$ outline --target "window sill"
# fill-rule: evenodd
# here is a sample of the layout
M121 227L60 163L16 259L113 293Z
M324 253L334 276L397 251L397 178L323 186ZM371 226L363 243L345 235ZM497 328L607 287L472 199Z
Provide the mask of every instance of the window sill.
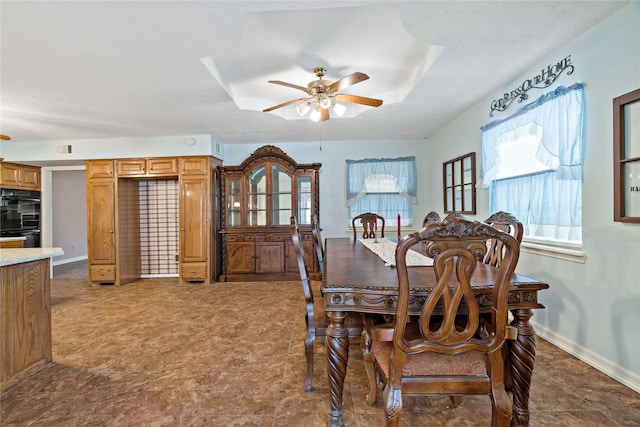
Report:
M535 240L524 239L521 244L521 252L531 253L543 256L551 257L579 263L585 263L586 257L586 253L582 250L581 246L573 245L565 245Z

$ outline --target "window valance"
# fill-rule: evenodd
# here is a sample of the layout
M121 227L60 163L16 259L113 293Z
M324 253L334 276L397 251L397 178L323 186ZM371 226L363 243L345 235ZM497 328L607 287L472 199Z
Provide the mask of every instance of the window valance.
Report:
M346 205L350 206L363 197L368 193L397 193L401 195L412 203L416 203L416 168L414 155L409 157L354 160L347 160L347 196Z
M567 88L561 86L519 109L515 114L507 118L493 121L482 126L482 180L485 187L489 186L498 173L500 144L507 140L514 140L514 135L521 136L532 135L540 140L535 156L537 160L556 173L559 180L582 180L583 146L583 105L584 99L583 84L577 83Z

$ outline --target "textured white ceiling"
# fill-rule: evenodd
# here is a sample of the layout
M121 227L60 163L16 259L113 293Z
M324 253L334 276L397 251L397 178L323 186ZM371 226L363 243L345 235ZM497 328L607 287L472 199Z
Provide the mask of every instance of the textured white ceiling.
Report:
M0 5L0 133L12 136L13 142L97 138L209 134L222 143L270 143L315 140L425 138L483 97L500 95L506 84L553 50L612 13L628 1L323 1L57 1L35 2L1 0ZM285 120L276 114L240 108L228 94L245 87L244 101L260 109L298 97L296 90L265 83L269 78L303 85L314 79L312 68L326 65L329 79L334 80L355 71L367 72L371 79L353 86L344 92L386 100L382 107L368 109L356 117L316 123L306 120ZM399 19L408 34L389 30L393 22L381 23L373 10L358 16L351 7L397 8ZM411 73L426 43L444 48L429 70ZM210 57L218 61L222 84L216 80L200 59ZM263 28L244 31L265 16ZM393 90L383 86L390 82L407 84ZM410 36L418 42L408 49L405 41ZM344 14L334 15L336 8L344 8ZM284 12L296 14L296 19L286 17Z
M401 102L421 79L443 49L423 42L408 34L401 21L399 6L394 4L367 6L251 13L247 14L243 31L238 41L216 56L204 58L203 62L240 109L259 111L277 104L307 96L305 92L280 85L267 84L268 80L278 80L304 87L310 82L317 79L313 72L314 67L325 67L327 71L324 80L335 81L354 72L363 72L371 78L339 92L382 99L385 105ZM309 120L308 116L300 117L295 110L295 105L275 110L271 113L289 120ZM372 108L355 104L344 104L348 108L343 118L354 117Z

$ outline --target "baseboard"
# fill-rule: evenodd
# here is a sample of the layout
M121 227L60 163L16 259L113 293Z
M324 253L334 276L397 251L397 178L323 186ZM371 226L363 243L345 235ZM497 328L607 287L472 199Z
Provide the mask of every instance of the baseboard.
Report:
M84 256L83 256L71 258L60 260L54 260L52 263L53 266L56 266L70 263L85 260L89 259L87 255L86 255Z
M640 393L640 376L619 366L607 359L591 351L537 323L531 322L535 329L537 335L589 365L615 380L637 392Z
M142 274L141 273L140 278L144 279L149 278L174 278L179 277L179 274L175 273L177 274Z

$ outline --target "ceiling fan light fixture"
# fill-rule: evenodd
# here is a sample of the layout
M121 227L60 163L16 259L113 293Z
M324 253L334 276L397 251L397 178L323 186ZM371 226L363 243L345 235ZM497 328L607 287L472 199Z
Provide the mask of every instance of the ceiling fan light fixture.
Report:
M310 117L310 119L315 122L317 122L320 120L321 116L321 112L319 106L319 105L311 112Z
M325 95L320 99L319 103L320 107L326 109L330 107L331 107L331 100Z
M330 111L333 110L336 116L341 117L346 113L347 108L343 105L337 105L335 101L364 105L370 107L379 107L384 101L377 99L340 93L345 88L361 82L370 78L366 74L359 72L355 72L333 82L322 79L327 70L322 67L317 67L313 70L318 80L311 81L305 86L299 85L277 80L269 80L268 83L284 86L304 92L307 96L303 98L293 99L263 110L263 112L270 112L274 110L294 104L299 117L304 117L309 110L312 110L309 118L313 121L325 121L330 119Z
M342 117L346 111L346 107L343 105L334 103L332 106L333 111L340 117Z
M306 103L299 104L296 108L297 111L300 116L304 116L310 109L311 108L309 102L304 102Z

